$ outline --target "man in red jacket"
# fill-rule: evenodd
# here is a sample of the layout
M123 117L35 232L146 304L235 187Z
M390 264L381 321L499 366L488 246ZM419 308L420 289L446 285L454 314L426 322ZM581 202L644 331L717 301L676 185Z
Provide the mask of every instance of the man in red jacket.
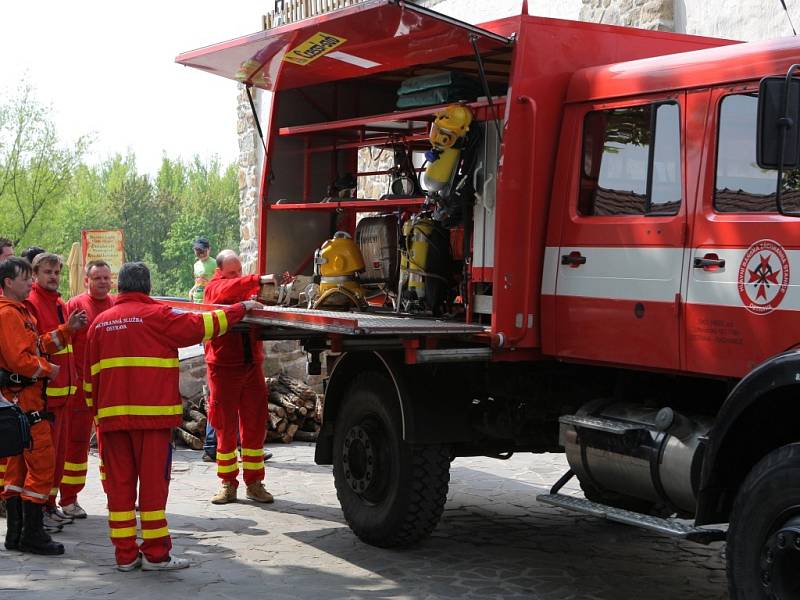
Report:
M165 514L171 466L172 428L181 424L183 410L179 390L178 348L193 345L224 334L250 310L262 306L253 300L201 314L188 313L173 309L150 298L150 274L143 262L123 264L118 277L119 294L112 309L99 314L89 332L87 364L91 364L91 397L101 443L101 458L105 467L105 489L108 500L110 536L115 548L117 569L128 572L140 566L145 570L171 570L189 567L188 560L169 555L172 545ZM135 508L137 499L137 483L142 543L137 545Z
M69 407L69 422L63 475L60 482L60 499L61 509L68 517L82 519L88 515L78 502L78 495L85 486L88 464L88 456L93 418L93 412L87 404L85 390L90 387L88 368L85 364L88 328L81 330L74 335L72 341L77 372L77 391L72 403ZM113 299L110 294L112 275L110 267L105 261L97 260L88 263L85 268L84 285L87 291L70 299L67 305L67 311L84 310L90 327L98 315L113 306Z
M42 395L43 379L57 379L60 367L42 355L54 355L70 342L71 335L85 324L85 315L79 312L71 313L65 323L44 334L38 334L36 321L24 303L32 288L31 265L23 259L12 257L0 262L0 283L4 292L0 302L0 367L5 372L0 389L0 394L8 400L14 402L26 413L31 424L32 445L22 453L8 458L4 490L2 496L7 506L7 526L5 544L6 549L49 555L63 554L64 546L53 541L43 528L42 506L47 500L53 483L54 455L50 427L46 421L49 417Z
M215 504L225 504L236 501L238 484L237 437L241 442L241 459L247 498L262 503L273 503L273 497L264 487L264 444L266 429L268 393L263 374L263 347L254 330L212 340L206 344L205 350L210 394L209 407L209 420L217 432L217 472L222 484L220 490L210 501ZM257 275L242 276L242 268L238 256L231 250L224 250L217 255L217 270L206 287L203 301L207 304L231 304L242 301L258 293L260 280Z
M59 376L50 380L45 390L48 410L54 414L54 420L51 424L53 445L55 452L55 467L53 483L45 509L44 525L51 527L70 523L74 521L57 508L56 499L64 467L69 421L69 410L77 389L77 377L72 344L68 345L50 357L51 362L60 366ZM61 257L55 254L45 252L37 255L32 262L34 282L31 292L26 301L27 308L36 319L38 328L40 334L53 330L65 323L69 312L58 291L63 263Z

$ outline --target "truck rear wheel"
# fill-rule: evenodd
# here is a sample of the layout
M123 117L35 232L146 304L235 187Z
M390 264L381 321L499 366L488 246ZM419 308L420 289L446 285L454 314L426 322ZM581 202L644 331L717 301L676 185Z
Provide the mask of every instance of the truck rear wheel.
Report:
M728 535L727 556L728 576L731 600L791 600L800 599L800 444L794 443L775 450L762 459L747 476L739 491L733 508Z
M346 521L355 534L364 542L381 547L392 547L410 545L428 536L436 526L443 511L448 489L450 456L449 447L442 445L411 446L402 439L402 419L396 390L388 379L376 373L365 373L356 378L345 394L344 403L335 422L333 465L335 487Z

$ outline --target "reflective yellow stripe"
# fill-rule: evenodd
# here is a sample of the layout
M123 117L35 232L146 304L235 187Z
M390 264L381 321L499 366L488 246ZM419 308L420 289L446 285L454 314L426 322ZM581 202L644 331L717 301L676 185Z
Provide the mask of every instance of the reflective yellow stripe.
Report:
M55 487L50 490L50 496L54 496L58 494L59 490L59 488L57 487Z
M117 512L109 511L109 521L126 521L135 519L135 511L121 511Z
M210 340L213 336L213 318L211 313L202 313L204 329L204 336L202 341L206 341Z
M61 483L62 485L66 484L70 484L75 485L85 484L86 480L86 476L66 476L66 475L62 477Z
M0 473L4 473L6 470L6 465L7 464L3 463L1 464L0 465Z
M107 478L105 472L101 472L100 475L100 479L101 481L105 481Z
M166 416L181 415L184 409L180 403L176 405L162 406L136 405L124 405L102 408L98 410L97 417L99 419L116 416Z
M238 471L238 467L236 463L231 465L218 465L217 469L217 473L228 473Z
M216 459L219 460L230 460L236 458L236 451L231 452L227 453L222 453L218 451L216 453Z
M136 357L117 357L113 358L103 359L91 366L91 374L94 375L105 369L121 367L146 367L169 368L176 368L180 365L178 358Z
M170 535L167 527L163 527L156 529L142 529L141 535L142 539L151 539L155 538L166 537Z
M156 510L154 511L144 511L140 513L140 517L142 521L147 521L162 520L166 519L164 510Z
M75 394L77 390L77 386L70 386L66 387L62 387L58 388L46 387L46 393L48 397L61 397L73 394Z
M110 528L110 538L136 537L136 527L116 528Z
M243 469L252 470L256 470L264 468L264 460L259 462L242 462Z
M92 392L92 386L91 382L84 382L82 387L84 392L88 393Z
M64 469L69 470L86 470L88 467L88 462L82 463L78 463L64 462Z
M215 310L214 313L216 314L219 324L219 331L218 335L222 335L226 333L228 329L228 323L227 318L223 310Z
M67 346L54 354L54 355L58 355L67 354L73 353L73 348L71 344L68 344Z
M91 397L87 396L85 396L85 403L87 407L93 407L93 401Z
M241 451L242 456L262 456L264 451L263 452L263 448L259 449L256 449L242 448Z

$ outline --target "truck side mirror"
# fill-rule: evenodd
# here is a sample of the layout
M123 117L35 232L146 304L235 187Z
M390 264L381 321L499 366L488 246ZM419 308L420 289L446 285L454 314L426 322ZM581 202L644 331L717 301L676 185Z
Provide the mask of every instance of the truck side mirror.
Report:
M788 78L788 99L786 91L787 77L764 77L760 82L758 103L757 146L757 163L760 168L767 169L794 169L800 167L800 80L792 77ZM783 133L783 157L781 162L780 149L781 129Z

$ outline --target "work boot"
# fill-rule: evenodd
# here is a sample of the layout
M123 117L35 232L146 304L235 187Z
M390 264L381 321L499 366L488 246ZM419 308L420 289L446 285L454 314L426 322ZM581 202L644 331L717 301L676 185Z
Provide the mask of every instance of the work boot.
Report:
M247 485L246 497L251 500L261 503L270 503L274 502L273 496L265 488L262 482L258 482Z
M87 513L77 502L70 504L61 507L61 512L69 518L74 519L87 519Z
M170 555L166 561L158 562L151 562L144 556L142 560L142 571L155 571L174 570L187 568L191 565L187 559L171 556Z
M5 548L9 550L18 550L22 529L22 501L19 495L6 499L7 523L7 529L5 541Z
M23 522L22 531L20 540L19 549L24 552L45 555L60 555L64 553L64 546L58 542L53 542L51 537L44 531L43 524L43 506L27 500L22 501Z
M218 505L236 502L237 498L237 488L234 482L223 481L221 487L214 497L212 497L211 502Z

